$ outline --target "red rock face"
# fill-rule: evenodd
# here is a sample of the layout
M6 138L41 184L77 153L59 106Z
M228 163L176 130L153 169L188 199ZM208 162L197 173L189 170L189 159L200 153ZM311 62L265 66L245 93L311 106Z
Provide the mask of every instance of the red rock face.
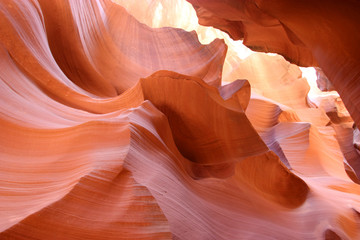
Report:
M360 14L360 2L349 0L340 2L334 1L296 1L278 0L274 1L258 0L241 1L229 0L224 1L210 0L188 0L196 8L200 23L209 26L214 26L228 32L233 39L243 39L245 45L256 51L273 52L281 54L289 61L302 66L320 66L335 88L339 93L356 124L360 127L360 92L359 87L360 77L360 47L359 43L360 39Z
M236 79L228 85L221 85L222 68L227 48L221 39L206 45L199 44L196 33L173 28L151 28L139 22L120 6L108 0L55 0L5 0L0 2L0 239L300 239L360 239L359 216L360 206L358 130L353 131L351 120L339 117L336 123L326 115L326 108L315 108L307 98L309 87L298 67L285 61L282 57L256 54L241 62L234 72L245 79ZM237 13L227 7L229 19L222 22L229 33L239 28L246 29L246 23L229 24ZM303 45L296 50L309 57L297 59L310 64L313 54ZM258 18L259 24L272 26L267 21L272 18L265 14ZM249 18L260 9L249 4ZM209 1L210 7L221 9L222 5ZM210 11L201 9L206 16Z

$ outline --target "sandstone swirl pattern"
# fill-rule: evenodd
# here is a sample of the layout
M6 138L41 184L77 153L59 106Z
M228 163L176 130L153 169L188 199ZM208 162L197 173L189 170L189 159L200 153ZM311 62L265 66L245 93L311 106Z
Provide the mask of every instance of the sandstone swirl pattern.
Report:
M244 39L244 44L257 51L281 53L290 62L303 66L320 66L334 87L338 91L357 126L360 127L360 70L359 66L360 62L360 34L358 30L360 26L360 1L346 0L341 2L335 1L320 0L315 2L310 0L297 1L293 0L276 0L272 1L260 0L186 0L195 6L200 24L208 26L213 26L228 32L233 39Z
M221 86L221 75L227 47L221 39L206 45L200 44L195 33L173 28L152 28L140 23L119 5L107 0L0 0L0 7L0 210L0 239L312 239L359 239L360 188L357 177L359 170L343 163L349 137L345 133L339 142L329 120L321 108L312 108L306 97L308 86L294 65L276 60L278 74L268 78L269 69L240 70L249 80L237 80L226 86ZM263 86L285 83L285 87L274 94ZM264 77L256 78L255 71L263 71ZM295 99L291 99L289 92L297 95Z

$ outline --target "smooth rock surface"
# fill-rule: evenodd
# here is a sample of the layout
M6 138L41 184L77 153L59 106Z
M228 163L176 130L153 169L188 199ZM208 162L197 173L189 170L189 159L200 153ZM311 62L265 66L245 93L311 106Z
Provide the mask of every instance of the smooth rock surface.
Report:
M111 0L2 0L0 7L0 239L185 239L360 239L360 189L359 182L358 151L353 144L358 142L358 131L354 134L351 120L335 122L326 115L326 110L308 101L309 86L297 66L288 63L282 57L257 54L236 63L239 58L231 49L232 71L228 71L227 78L234 78L226 85L220 81L227 48L223 40L216 40L206 45L200 43L196 33L170 27L154 28L141 23L121 6ZM301 57L299 61L315 61L306 47L298 47L309 59ZM264 14L256 21L266 27L272 18ZM229 33L242 26L231 25L228 20L223 22ZM254 17L259 10L252 5L247 14ZM200 9L211 21L216 20L207 9ZM231 18L237 15L228 8L227 17ZM207 1L215 8L223 9L214 1ZM346 114L346 109L339 108L338 113ZM173 0L163 8L171 8ZM149 22L157 16L149 14Z
M360 2L351 0L341 1L329 1L323 0L314 2L309 0L300 1L292 0L277 0L273 1L259 0L240 1L236 0L188 0L195 8L201 24L218 28L228 32L233 39L243 39L243 43L255 51L272 52L281 54L291 62L303 66L319 66L339 93L357 126L360 127L360 54L360 33L357 29L360 29Z

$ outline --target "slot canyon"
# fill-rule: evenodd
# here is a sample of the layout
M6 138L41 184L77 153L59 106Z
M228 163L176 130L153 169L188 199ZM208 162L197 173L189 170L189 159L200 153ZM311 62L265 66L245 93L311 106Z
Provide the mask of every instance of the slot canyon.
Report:
M360 240L360 0L271 0L0 0L0 239L9 240L175 239L180 240L266 240L275 239L316 240Z

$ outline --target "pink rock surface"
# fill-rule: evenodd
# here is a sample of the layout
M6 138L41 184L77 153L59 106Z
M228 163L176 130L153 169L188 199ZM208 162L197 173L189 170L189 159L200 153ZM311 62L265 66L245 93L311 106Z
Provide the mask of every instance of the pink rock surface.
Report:
M200 23L209 26L213 26L227 31L233 39L243 39L245 45L256 51L273 52L281 54L288 60L293 63L304 66L319 66L339 93L356 124L360 127L360 91L359 82L360 70L359 66L360 62L360 47L358 43L360 39L360 34L358 30L360 26L360 2L349 0L340 2L334 1L312 1L278 0L274 1L258 0L241 1L233 0L188 0L197 11Z
M108 0L55 0L3 0L0 6L0 239L296 239L360 239L359 223L360 201L359 172L354 159L348 154L353 146L352 129L336 128L321 108L311 108L307 101L308 86L302 79L298 68L279 57L269 58L256 54L239 68L246 78L221 86L221 73L227 47L221 39L207 45L200 44L195 33L173 28L152 28L140 23L120 6ZM270 87L281 84L281 89ZM263 64L255 65L254 59Z
M317 85L320 90L323 91L333 91L335 90L333 86L329 80L326 76L325 73L320 69L322 68L316 68L317 81Z

